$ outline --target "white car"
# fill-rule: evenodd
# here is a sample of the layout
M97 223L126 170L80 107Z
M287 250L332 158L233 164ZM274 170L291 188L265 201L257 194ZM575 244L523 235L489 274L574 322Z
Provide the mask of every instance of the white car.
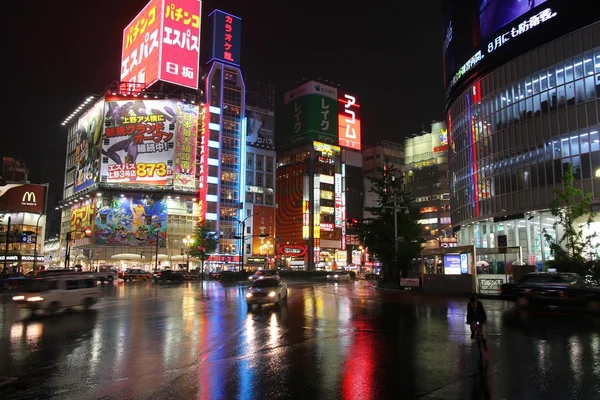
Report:
M24 287L20 293L12 297L13 303L20 308L28 308L34 313L39 310L46 311L52 314L63 308L69 308L77 306L82 306L86 309L90 308L102 297L95 278L95 274L77 273L70 273L63 275L57 275L40 278L31 279Z
M352 280L350 274L346 271L332 271L331 273L326 276L327 281L339 282L342 281L348 281Z
M256 281L250 286L246 295L246 302L250 308L253 304L280 304L281 301L287 301L287 295L288 293L287 286L284 282L277 278L265 278Z

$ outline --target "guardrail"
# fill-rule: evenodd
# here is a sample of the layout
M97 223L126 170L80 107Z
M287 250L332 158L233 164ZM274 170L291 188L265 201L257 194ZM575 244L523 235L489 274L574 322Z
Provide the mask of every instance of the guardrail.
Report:
M478 293L497 293L504 282L504 279L500 278L478 278Z

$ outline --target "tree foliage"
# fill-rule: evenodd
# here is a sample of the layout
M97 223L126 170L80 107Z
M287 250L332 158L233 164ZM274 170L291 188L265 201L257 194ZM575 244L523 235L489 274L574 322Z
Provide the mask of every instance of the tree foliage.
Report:
M549 245L554 261L550 263L555 265L560 271L570 270L588 276L589 262L597 259L594 243L597 233L585 235L582 227L590 227L596 215L592 208L592 193L584 194L582 190L575 186L575 179L572 165L568 164L563 176L563 187L555 189L555 197L550 204L551 213L556 218L553 227L556 233L556 238L552 237L544 228L544 236ZM585 222L580 222L582 217L586 217Z
M378 197L376 206L364 209L372 213L373 218L363 221L359 225L359 234L362 241L370 253L374 254L382 263L385 280L396 281L408 271L413 259L419 257L423 240L421 227L418 222L418 210L411 207L409 193L403 190L403 186L397 169L392 165L387 165L383 168L377 168L380 177L369 178L372 184L371 192L375 193ZM397 227L394 223L395 216L397 221ZM396 227L398 236L395 240Z
M200 260L201 262L201 271L204 272L204 262L208 259L209 255L215 252L218 244L218 240L216 232L214 232L213 228L206 220L198 223L194 231L193 238L194 241L189 251L189 255Z

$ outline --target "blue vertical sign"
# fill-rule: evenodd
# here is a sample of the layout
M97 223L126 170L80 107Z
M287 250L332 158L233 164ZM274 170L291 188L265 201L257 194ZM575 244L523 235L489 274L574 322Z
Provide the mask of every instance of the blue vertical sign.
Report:
M461 253L460 256L460 268L461 274L468 274L468 253Z
M210 62L214 60L238 66L240 66L241 52L241 18L217 9L209 15L212 25L212 50Z

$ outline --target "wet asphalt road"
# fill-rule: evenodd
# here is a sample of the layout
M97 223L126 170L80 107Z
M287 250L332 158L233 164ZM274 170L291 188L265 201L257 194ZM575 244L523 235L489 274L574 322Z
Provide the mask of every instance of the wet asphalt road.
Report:
M12 308L5 295L0 305L0 399L7 399L341 399L470 399L488 392L491 399L600 399L600 318L583 315L544 313L517 315L508 301L482 300L488 311L489 372L478 375L475 361L477 354L465 323L465 300L406 293L379 292L366 282L343 284L290 284L288 304L280 307L265 307L248 312L242 287L224 287L215 282L190 282L180 286L160 286L149 283L118 284L104 287L105 297L92 312L74 311L46 318L25 319L25 312Z

